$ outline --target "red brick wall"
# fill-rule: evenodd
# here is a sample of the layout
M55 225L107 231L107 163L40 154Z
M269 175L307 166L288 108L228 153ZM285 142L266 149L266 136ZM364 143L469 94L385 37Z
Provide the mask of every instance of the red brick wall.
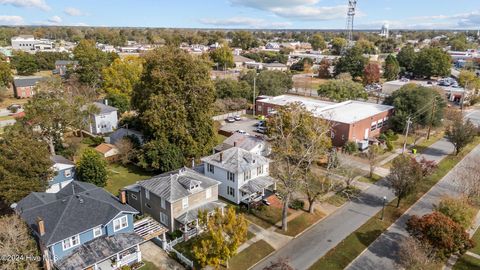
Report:
M33 96L33 87L29 86L25 87L16 87L14 88L15 92L15 97L20 98L28 98Z

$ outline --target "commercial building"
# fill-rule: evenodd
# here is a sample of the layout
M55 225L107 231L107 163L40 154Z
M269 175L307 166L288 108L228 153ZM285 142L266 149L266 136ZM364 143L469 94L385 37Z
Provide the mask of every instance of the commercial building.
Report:
M385 82L382 86L382 93L386 95L391 95L395 91L399 90L402 87L408 84L415 84L421 86L427 87L431 87L435 86L443 90L446 98L450 101L455 102L459 102L463 98L466 102L469 98L471 93L463 88L462 87L442 86L433 84L433 82L423 81L398 80L397 80L391 81Z
M53 42L47 39L37 39L32 35L20 35L11 38L11 42L13 50L20 50L28 52L42 51L47 50L51 50L55 47L54 46Z
M332 130L331 135L334 146L342 146L349 141L353 141L362 144L366 144L371 139L378 137L382 131L388 128L388 119L394 112L394 108L390 106L358 101L347 101L340 103L336 103L298 96L286 95L271 97L262 96L256 99L256 110L259 114L267 116L276 113L277 108L294 103L300 103L304 105L307 110L311 111L314 115L330 122L332 126Z

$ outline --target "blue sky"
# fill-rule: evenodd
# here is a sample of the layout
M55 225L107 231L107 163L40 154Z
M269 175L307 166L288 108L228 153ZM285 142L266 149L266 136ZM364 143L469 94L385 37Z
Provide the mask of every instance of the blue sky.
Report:
M151 27L212 28L263 28L344 29L345 23L347 0L154 0L0 0L0 25L73 25ZM478 0L358 0L355 24L357 29L375 29L387 22L391 28L426 29L480 29L480 4Z

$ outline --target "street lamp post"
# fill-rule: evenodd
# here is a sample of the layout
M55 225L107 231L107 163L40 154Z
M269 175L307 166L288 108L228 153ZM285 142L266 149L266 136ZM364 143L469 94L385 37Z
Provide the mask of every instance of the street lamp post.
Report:
M384 214L385 208L387 198L385 195L383 198L382 212L381 215L381 220L385 219L384 218Z

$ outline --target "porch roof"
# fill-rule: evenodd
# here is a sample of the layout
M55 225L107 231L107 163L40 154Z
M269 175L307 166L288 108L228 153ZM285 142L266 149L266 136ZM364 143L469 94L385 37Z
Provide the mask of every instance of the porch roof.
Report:
M216 208L222 208L226 206L226 204L219 201L214 201L216 202L210 202L203 204L188 211L175 218L177 221L184 225L189 223L197 219L198 217L198 212L201 211L205 211L210 212L214 210Z
M276 182L275 179L269 176L262 176L250 180L242 186L240 187L240 191L244 192L248 194L252 194L258 192L262 192L262 190L272 185Z
M136 233L120 233L112 236L102 236L88 242L73 250L71 254L63 258L55 263L56 267L63 270L70 270L83 269L91 266L97 263L99 263L120 252L126 250L144 242L144 239Z
M156 221L152 218L151 217L147 217L134 223L134 232L144 238L144 240L150 240L153 238L163 234L164 233L168 232L168 229L161 224Z

